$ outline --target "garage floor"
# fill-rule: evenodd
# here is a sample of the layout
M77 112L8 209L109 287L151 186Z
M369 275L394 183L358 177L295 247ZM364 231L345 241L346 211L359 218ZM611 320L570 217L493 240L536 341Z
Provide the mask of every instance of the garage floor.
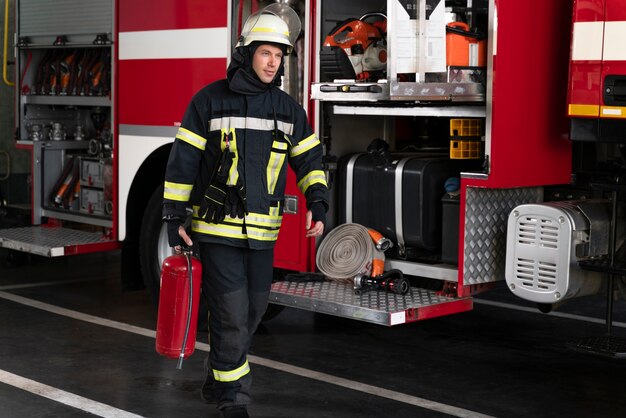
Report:
M475 301L474 311L391 328L287 308L278 317L262 325L255 339L250 360L254 375L254 403L249 410L252 417L360 417L613 417L626 417L626 398L623 394L626 377L626 361L580 354L566 349L567 340L603 334L604 299L599 296L567 304L556 314L545 315L512 296L502 286ZM200 401L199 390L203 377L202 365L207 349L205 332L200 334L196 353L177 371L174 362L158 356L154 348L156 314L145 291L123 293L119 281L119 252L54 259L30 258L22 266L0 266L0 417L217 417L216 409ZM626 339L626 303L617 302L614 333Z

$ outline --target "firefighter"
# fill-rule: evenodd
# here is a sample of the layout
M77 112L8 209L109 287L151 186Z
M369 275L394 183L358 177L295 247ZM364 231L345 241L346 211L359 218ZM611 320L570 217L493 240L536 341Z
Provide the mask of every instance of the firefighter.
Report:
M209 340L211 348L207 364L208 372L201 393L206 402L214 401L225 417L248 417L246 406L250 403L251 374L247 356L252 337L266 309L273 272L273 249L280 229L288 162L296 174L298 186L305 197L307 208L304 234L310 238L323 234L327 208L327 184L321 163L323 147L309 125L304 109L279 87L285 56L292 52L294 31L297 38L300 23L296 13L297 29L292 21L266 9L247 18L227 72L227 78L210 84L198 92L189 104L169 157L165 178L163 217L167 224L169 244L179 253L182 244L192 246L192 240L182 226L188 210L192 208L191 236L198 245L203 268L203 294L207 297L209 309Z

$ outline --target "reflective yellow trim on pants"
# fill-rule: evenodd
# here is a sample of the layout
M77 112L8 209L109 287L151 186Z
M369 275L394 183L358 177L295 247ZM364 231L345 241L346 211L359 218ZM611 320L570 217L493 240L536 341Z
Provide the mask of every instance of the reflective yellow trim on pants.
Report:
M249 373L250 373L250 369L249 364L247 359L243 365L233 370L229 371L222 371L213 369L213 376L216 381L225 382L232 382L238 380L242 377Z
M188 143L193 146L201 150L205 150L207 140L201 136L196 134L191 131L184 128L180 127L176 135L176 138Z
M309 187L314 184L320 183L327 187L326 178L324 171L318 170L313 170L306 175L299 181L297 185L300 190L304 194Z
M171 182L166 181L164 185L164 198L167 199L176 201L185 202L189 201L193 185L189 184L183 184Z

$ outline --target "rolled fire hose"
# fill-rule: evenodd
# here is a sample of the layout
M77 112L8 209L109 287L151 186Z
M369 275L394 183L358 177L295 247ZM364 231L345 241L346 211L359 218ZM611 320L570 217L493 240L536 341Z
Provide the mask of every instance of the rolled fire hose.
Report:
M382 274L385 258L383 252L377 249L367 228L359 224L350 223L337 226L327 235L318 248L316 262L318 268L328 279L353 279L358 275L376 275L372 271L373 265L379 265L381 270L378 274Z

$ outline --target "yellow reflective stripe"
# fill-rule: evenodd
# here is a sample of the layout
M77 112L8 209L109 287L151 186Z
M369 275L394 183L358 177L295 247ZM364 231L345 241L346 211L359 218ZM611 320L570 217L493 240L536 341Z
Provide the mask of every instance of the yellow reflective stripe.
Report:
M282 216L276 216L256 214L250 214L245 217L247 225L252 225L269 227L274 228L280 228L282 221Z
M196 134L191 131L184 128L180 127L176 135L176 138L188 143L193 146L201 150L205 150L207 140L201 136Z
M243 365L233 370L229 371L221 371L213 368L213 373L215 381L226 382L232 382L237 380L249 373L250 369L247 359Z
M275 127L274 120L270 119L255 118L249 117L232 117L222 117L209 120L209 131L225 130L229 131L232 129L248 129L264 131L273 131ZM291 135L294 128L293 124L277 120L276 122L279 130L286 134Z
M599 111L600 107L597 105L573 104L569 104L568 109L568 115L571 116L595 116L595 117L599 116Z
M280 201L276 207L270 207L269 212L269 214L270 218L274 219L279 218L282 222L282 217L280 214Z
M313 170L306 175L299 181L297 185L301 192L305 193L308 188L312 185L318 183L327 186L325 174L322 170Z
M312 135L305 139L301 141L294 147L290 148L290 157L294 157L299 155L317 146L320 142L317 137L316 134L312 134Z
M289 36L289 32L288 31L282 32L277 31L275 28L255 27L254 26L251 30L251 32L255 32L272 33L282 34L287 36L288 37Z
M190 201L189 200L193 186L194 185L186 184L182 184L170 182L166 181L164 187L164 198L166 199L184 202Z
M278 237L279 231L278 229L274 230L269 230L263 229L247 226L247 232L249 237L256 240L263 241L275 241Z
M247 239L249 235L242 233L242 226L233 226L222 224L210 224L205 222L204 220L194 219L192 222L192 231L205 234L218 236L239 239Z
M279 175L285 159L286 153L271 152L270 157L266 171L268 191L269 194L273 194L278 180ZM277 141L273 141L272 148L283 150L286 150L288 145L285 143Z
M192 221L192 231L199 233L215 236L239 239L251 239L261 241L275 241L278 237L280 226L281 226L282 216L276 215L268 215L252 213L246 216L245 220L247 233L243 233L243 226L244 220L227 216L224 222L231 223L235 223L240 225L229 225L225 223L215 224L211 223L207 223L203 220L198 218L198 214L199 206L193 206L194 213L194 217ZM254 226L260 226L266 228L259 228ZM271 212L275 208L270 208ZM278 207L275 212L278 213Z

